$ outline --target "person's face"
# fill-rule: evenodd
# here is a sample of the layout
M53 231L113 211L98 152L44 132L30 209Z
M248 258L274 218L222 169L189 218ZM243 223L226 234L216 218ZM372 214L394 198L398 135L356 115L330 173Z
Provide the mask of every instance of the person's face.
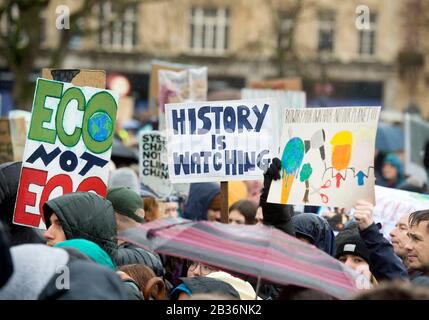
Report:
M407 252L407 256L408 264L409 268L418 270L429 266L429 238L428 225L429 221L422 221L416 226L410 227L408 232L409 240L405 246Z
M52 214L50 218L50 222L51 224L49 228L45 231L44 236L47 241L47 245L49 246L53 246L55 244L66 240L66 237L62 227L58 218L56 214Z
M135 212L136 215L143 219L145 219L145 212L143 208L138 208Z
M221 220L221 212L220 210L216 210L208 209L207 216L207 220L210 221L216 221L220 222Z
M367 279L371 279L371 272L370 272L368 263L362 258L358 256L350 254L344 254L340 256L338 260L356 271L364 275Z
M392 165L388 163L385 163L382 168L382 173L383 177L387 180L396 180L397 178L397 172L396 168Z
M403 259L407 257L407 250L405 249L405 245L407 244L409 240L408 235L409 228L408 227L408 216L410 215L405 215L400 218L400 219L395 226L395 228L391 230L390 234L392 246L393 246L395 254L402 258Z
M204 264L196 262L193 262L188 266L187 277L191 277L206 276L211 273L216 271L217 270L213 268Z
M232 224L245 224L245 217L237 210L232 210L229 214L229 223Z
M176 218L179 216L178 211L178 204L175 202L167 202L169 203L165 203L165 207L164 216L167 217L172 217Z

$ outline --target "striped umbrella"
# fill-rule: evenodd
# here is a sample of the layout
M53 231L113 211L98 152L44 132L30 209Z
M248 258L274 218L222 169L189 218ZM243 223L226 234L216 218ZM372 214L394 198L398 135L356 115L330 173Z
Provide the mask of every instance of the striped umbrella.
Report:
M275 228L262 225L231 225L205 221L194 221L178 218L167 218L140 225L138 228L129 229L118 236L119 239L159 253L187 259L258 278L281 284L291 284L321 291L340 299L350 298L356 291L356 274L340 262L314 246L305 243Z

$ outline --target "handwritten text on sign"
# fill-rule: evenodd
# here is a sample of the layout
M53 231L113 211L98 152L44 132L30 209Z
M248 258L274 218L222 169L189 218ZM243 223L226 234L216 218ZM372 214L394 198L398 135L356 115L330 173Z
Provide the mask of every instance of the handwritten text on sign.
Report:
M169 167L170 178L173 183L188 182L240 180L261 179L263 172L268 166L273 156L276 144L276 124L275 120L278 107L274 99L258 99L254 100L221 101L177 104L166 104L166 115L168 139Z
M101 196L105 196L108 176L108 169L107 164L110 158L117 110L118 97L114 92L87 87L76 87L71 84L42 79L38 79L36 86L30 127L24 153L20 182L14 216L14 223L33 227L44 228L45 224L43 220L42 209L45 202L66 193L80 191L84 192L89 191L95 192Z

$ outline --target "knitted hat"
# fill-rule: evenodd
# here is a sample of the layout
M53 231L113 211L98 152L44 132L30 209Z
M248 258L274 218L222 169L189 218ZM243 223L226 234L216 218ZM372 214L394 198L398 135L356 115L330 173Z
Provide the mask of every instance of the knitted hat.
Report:
M356 229L348 229L339 233L336 238L336 253L335 257L338 259L341 256L347 254L355 255L360 257L369 263L369 251L366 246L359 233Z
M139 180L137 175L132 169L127 167L124 167L112 172L109 179L108 186L109 188L126 187L127 187L138 193L140 192L140 185Z

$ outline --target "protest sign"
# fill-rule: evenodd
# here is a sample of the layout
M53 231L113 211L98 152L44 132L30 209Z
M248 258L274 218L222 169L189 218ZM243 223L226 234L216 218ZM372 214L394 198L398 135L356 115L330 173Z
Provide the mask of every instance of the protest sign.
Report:
M278 99L279 104L282 109L287 108L306 108L306 93L303 91L290 91L282 90L260 89L253 89L243 88L241 91L242 99L247 99L270 98L274 98Z
M115 92L87 87L78 87L71 84L38 78L36 85L30 127L25 147L21 174L13 222L20 225L41 228L45 227L42 212L43 204L48 200L70 192L82 192L91 191L105 197L108 174L108 164L111 154L113 135L117 110L118 96Z
M302 90L302 82L301 78L300 78L294 77L296 78L282 78L266 80L258 81L254 81L249 84L249 87L253 89L266 89L283 90L287 90L298 91Z
M151 62L150 80L149 87L149 108L156 111L159 109L158 102L159 85L158 81L159 79L158 74L160 70L180 71L184 70L189 67L188 65L178 64L171 63L162 61L155 60Z
M3 163L13 161L13 151L12 140L10 134L10 130L9 119L7 118L0 118L0 164Z
M347 107L343 108L285 109L280 144L281 152L279 156L282 164L281 179L271 183L268 199L271 203L344 207L352 207L358 199L374 202L374 152L375 138L380 108L376 107Z
M242 99L274 98L278 100L279 110L278 125L279 131L278 135L281 136L281 131L283 118L285 109L296 108L306 108L306 93L302 91L289 91L283 90L261 89L253 89L243 88L241 91Z
M216 181L243 180L250 180L261 179L273 156L277 145L277 123L276 119L278 108L274 99L221 101L174 104L166 104L166 114L168 145L169 173L171 183L182 183Z
M160 130L165 130L165 104L170 103L178 103L194 101L206 101L207 99L208 82L207 77L207 67L202 67L200 68L190 68L180 71L160 70L158 74L159 78L158 82L159 86L159 91L158 95L159 101L159 126Z
M71 83L77 86L85 86L98 88L103 89L106 87L106 72L103 70L74 69L55 69L43 68L42 73L42 78L52 80Z
M189 184L171 184L169 178L168 165L167 142L164 132L154 131L149 132L141 132L139 139L139 158L140 168L139 172L141 184L154 193L160 198L165 198L171 196L186 197L189 189Z
M403 215L411 213L418 210L429 210L429 195L416 193L412 192L389 188L379 186L375 186L376 205L374 209L373 216L376 223L380 222L382 225L382 231L385 237L389 239L390 238L389 234L397 222Z
M31 113L26 111L20 110L14 110L9 113L10 133L12 141L14 161L22 161L26 141L31 117Z
M422 184L427 182L427 174L424 163L425 149L427 143L429 143L429 123L428 123L419 117L406 114L405 117L405 168L406 174L411 176Z
M116 121L121 125L122 125L133 119L134 109L134 98L130 96L124 96L119 98L118 112Z

